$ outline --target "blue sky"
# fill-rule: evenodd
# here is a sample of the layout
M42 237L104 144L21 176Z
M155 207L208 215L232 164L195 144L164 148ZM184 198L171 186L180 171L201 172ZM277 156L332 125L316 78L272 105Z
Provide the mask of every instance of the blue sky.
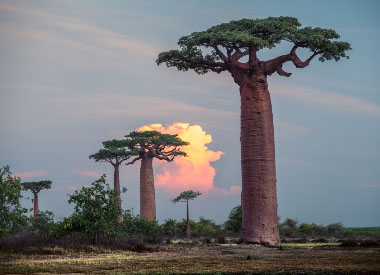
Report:
M335 29L341 36L341 40L351 43L350 60L320 62L316 59L306 69L297 69L289 63L284 67L294 74L289 78L272 75L269 79L269 90L271 94L274 114L279 211L279 216L296 218L301 222L314 222L324 224L340 221L349 226L380 225L380 140L379 45L380 24L378 15L380 6L378 1L131 1L49 1L1 1L0 6L0 165L10 164L12 172L27 176L24 180L52 179L54 188L50 191L41 191L40 210L53 210L58 218L70 215L72 208L66 201L73 188L89 184L101 173L108 173L111 184L112 170L107 164L94 163L87 156L99 149L102 141L125 134L143 125L154 123L168 124L183 122L201 126L206 133L212 135L212 142L207 145L211 150L224 152L220 159L211 163L216 172L213 184L218 188L227 190L233 185L240 186L239 101L238 87L227 73L200 76L192 72L181 72L155 64L156 55L160 52L176 48L179 37L225 22L242 18L264 18L270 16L296 16L302 25ZM192 203L191 216L196 219L201 216L223 223L231 208L240 203L240 194L232 193L208 192ZM123 208L134 208L138 214L138 165L121 168L121 184L129 189L123 200ZM183 206L170 204L172 195L157 187L157 216L161 222L170 217L181 219L186 211ZM286 53L287 45L259 53L263 59ZM30 201L24 201L25 205L32 205Z

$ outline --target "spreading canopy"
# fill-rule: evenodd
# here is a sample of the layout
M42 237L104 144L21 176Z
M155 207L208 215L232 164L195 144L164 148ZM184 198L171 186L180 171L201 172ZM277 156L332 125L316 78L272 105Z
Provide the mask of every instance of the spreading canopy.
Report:
M135 155L138 155L140 151L139 149L129 150L125 149L130 145L130 140L118 140L115 139L103 142L104 149L101 149L96 153L89 156L90 159L94 159L97 162L108 162L114 166L119 166L123 162Z
M24 190L30 190L34 193L38 193L42 190L46 189L50 189L51 187L52 182L49 180L45 180L41 181L38 181L24 182L20 184L23 186Z
M177 134L163 134L157 131L134 131L129 134L125 136L129 144L129 149L133 150L138 152L137 157L133 161L127 164L131 164L147 155L152 158L154 157L160 160L173 161L174 157L179 156L186 156L186 153L181 151L181 147L190 144L187 142L183 141L179 138Z
M298 68L306 67L315 56L319 55L319 61L324 61L333 59L337 61L344 57L348 58L346 51L350 50L350 43L335 41L340 37L334 30L308 27L301 28L301 25L295 17L269 17L265 19L243 19L218 25L201 32L194 32L190 35L181 37L178 42L181 49L163 52L158 55L157 64L165 63L169 67L175 67L181 71L193 70L199 74L204 74L210 71L219 73L223 71L232 72L236 68L241 70L253 72L258 71L266 75L270 75L275 72L283 76L288 76L292 74L282 71L282 65L286 62L291 61ZM272 48L282 42L289 42L294 45L289 53L267 61L260 61L255 54L260 50L266 48ZM309 58L302 62L296 53L297 48L306 48L312 53ZM245 63L239 61L245 56L249 56L249 61ZM200 47L205 47L209 53L204 54Z
M196 198L201 195L201 194L202 193L191 190L190 190L182 192L179 196L178 196L170 201L174 202L172 203L185 202L186 202L190 200L194 200Z

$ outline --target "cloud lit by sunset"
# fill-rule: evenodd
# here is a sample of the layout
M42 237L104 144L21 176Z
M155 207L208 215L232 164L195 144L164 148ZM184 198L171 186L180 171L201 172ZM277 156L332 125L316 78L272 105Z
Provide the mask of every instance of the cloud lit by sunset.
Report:
M165 189L171 193L176 193L191 189L202 192L216 191L221 189L215 187L213 182L216 171L209 163L219 160L224 153L221 151L210 151L206 145L212 142L212 136L208 134L198 125L189 125L189 123L181 123L177 122L167 126L166 127L160 124L152 124L138 128L138 131L156 130L163 133L176 134L183 140L189 142L189 146L185 146L181 149L187 153L187 157L176 157L172 163L160 162L156 165L162 168L162 172L156 174L155 181L156 186ZM228 191L223 189L224 193L233 191L240 187L236 187Z

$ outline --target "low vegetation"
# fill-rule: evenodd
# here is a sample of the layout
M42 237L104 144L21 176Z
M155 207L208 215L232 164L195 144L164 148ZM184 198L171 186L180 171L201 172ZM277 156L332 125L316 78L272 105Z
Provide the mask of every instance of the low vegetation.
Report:
M1 192L0 217L0 274L45 273L76 273L123 274L127 269L129 273L202 273L206 274L243 272L288 274L290 272L309 274L344 273L360 273L380 271L380 259L378 251L380 244L380 228L345 228L342 223L333 223L326 226L313 224L301 223L289 218L279 223L282 245L279 249L272 249L251 245L242 245L241 234L241 206L233 207L225 224L219 225L212 220L202 217L197 221L184 219L180 220L168 219L161 223L144 219L129 210L121 210L114 190L111 190L104 176L70 196L68 202L75 206L72 215L58 222L51 211L39 211L36 218L26 216L27 210L21 207L20 202L22 190L20 180L12 177L8 166L0 169ZM191 238L185 238L190 227Z

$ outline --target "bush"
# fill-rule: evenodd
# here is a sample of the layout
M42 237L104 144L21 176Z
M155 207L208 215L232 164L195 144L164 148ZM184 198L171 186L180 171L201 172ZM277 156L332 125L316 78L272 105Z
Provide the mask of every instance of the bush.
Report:
M50 211L39 211L35 220L32 216L30 219L31 223L29 230L37 233L44 237L49 237L55 235L55 234L57 230L57 225L54 221L54 214Z
M70 218L64 220L64 227L69 231L78 231L82 233L83 237L93 240L93 243L98 243L102 238L115 236L117 232L116 230L121 213L118 202L115 198L115 191L111 190L105 180L105 174L99 179L92 183L90 188L85 187L71 195L68 202L74 204L74 212Z
M326 230L329 236L333 236L337 237L338 236L342 236L344 232L344 227L342 223L340 222L336 223L332 223L328 225L327 224Z
M198 232L197 232L199 236L215 236L220 230L220 226L215 224L212 220L206 219L202 217L200 217L200 219L197 225Z
M164 224L161 225L162 231L162 233L166 236L174 237L176 236L179 229L178 224L178 222L174 219L168 219L166 220L165 220Z
M224 226L225 230L226 230L233 233L240 233L242 229L242 209L241 205L237 205L239 206L234 207L229 214L227 221L224 224Z
M161 229L156 220L152 221L148 221L142 218L138 215L133 215L132 211L130 210L125 210L123 216L123 220L120 224L120 228L119 233L130 235L141 235L139 236L156 235L161 234Z
M20 203L22 187L20 183L20 179L12 177L8 166L3 166L5 167L0 168L0 237L6 235L10 233L19 231L27 222L27 218L25 215L28 209L21 207Z

